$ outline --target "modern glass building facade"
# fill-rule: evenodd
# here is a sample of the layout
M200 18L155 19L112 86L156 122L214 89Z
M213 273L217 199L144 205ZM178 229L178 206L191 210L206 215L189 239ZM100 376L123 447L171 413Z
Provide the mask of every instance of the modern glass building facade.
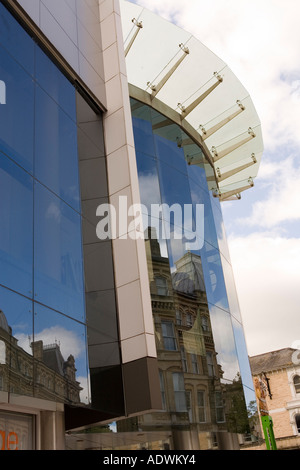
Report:
M175 115L167 99L161 100L152 86L153 97L130 78L133 72L131 62L138 40L134 30L127 46L121 33L121 21L126 35L127 15L131 19L133 4L107 1L29 2L9 0L0 2L0 378L0 448L11 450L19 449L78 448L76 431L114 422L114 432L98 435L97 448L209 449L239 447L238 437L252 433L247 414L255 398L222 217L220 201L248 188L254 174L245 173L251 165L235 154L229 176L242 174L224 186L207 146L192 123ZM143 227L136 238L122 234L102 240L97 235L98 209L103 203L116 206L125 195L132 204L141 204ZM254 136L248 133L232 143L234 151ZM160 83L162 90L182 61L182 57ZM157 72L149 57L147 66ZM166 31L166 37L173 40L173 33ZM205 90L207 96L217 87ZM137 82L142 77L136 68ZM124 216L119 207L118 220Z
M119 430L154 431L158 428L171 431L175 446L197 446L208 449L219 445L225 430L229 433L250 434L247 406L254 401L253 388L241 318L237 307L231 314L231 307L237 304L232 272L219 200L212 195L207 182L214 172L202 151L178 125L169 121L168 125L160 126L167 118L147 105L132 99L131 104L141 199L147 251L147 258L161 387L163 411L155 414L134 418L117 426Z

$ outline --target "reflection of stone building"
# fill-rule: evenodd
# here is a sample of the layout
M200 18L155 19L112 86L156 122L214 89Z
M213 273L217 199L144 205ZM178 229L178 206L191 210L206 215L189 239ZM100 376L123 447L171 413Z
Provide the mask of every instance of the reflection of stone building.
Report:
M75 360L71 354L65 362L58 344L46 345L41 341L31 343L32 355L27 352L18 345L18 340L12 334L12 330L8 324L4 313L0 310L0 391L5 391L21 395L28 395L43 399L71 403L79 403L81 387L76 380L76 375Z
M175 448L208 449L218 446L222 448L222 431L242 433L248 432L248 421L240 377L228 385L222 381L223 371L218 362L211 327L200 256L188 252L176 262L176 271L171 273L168 258L161 256L159 243L154 237L146 241L152 307L155 329L163 408L163 412L149 414L118 423L118 429L124 431L157 431L158 428L171 431ZM236 403L239 399L243 403Z

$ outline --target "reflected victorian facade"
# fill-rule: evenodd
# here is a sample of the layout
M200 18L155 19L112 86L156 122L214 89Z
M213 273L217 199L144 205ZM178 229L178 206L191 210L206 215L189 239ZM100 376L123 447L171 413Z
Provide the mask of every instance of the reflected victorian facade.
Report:
M8 325L4 313L0 311L0 346L1 350L0 371L0 391L3 391L25 396L34 396L41 399L72 403L75 404L80 402L80 394L81 388L76 379L76 370L74 357L71 354L65 361L61 353L60 345L56 344L47 345L43 345L43 341L37 341L30 344L31 351L27 351L18 345L18 340L13 337L11 328Z
M208 194L207 175L211 171L206 166L202 152L177 125L170 121L162 126L156 126L160 122L164 122L164 117L146 105L132 99L131 103L142 207L144 212L145 238L153 317L155 328L163 412L148 414L118 424L118 430L153 431L158 428L171 432L175 448L195 448L208 449L225 445L222 439L231 436L250 433L240 369L231 321L218 241L217 229L221 214L216 201ZM198 232L184 232L184 211L182 211L182 226L174 226L180 219L171 217L168 208L188 207L193 207L191 228L198 226ZM195 220L196 204L204 206L203 239L196 239L202 231L199 222ZM160 204L160 219L149 215L153 201ZM194 164L190 163L188 151L194 154ZM190 141L188 150L181 145L182 141ZM226 446L239 445L234 440ZM186 234L183 238L178 236L178 232ZM216 218L212 206L219 213ZM170 238L165 235L169 230L171 234Z
M250 97L226 65L189 34L133 3L107 0L72 0L50 1L2 0L0 4L0 84L5 84L5 98L0 100L0 282L0 425L16 429L21 422L31 430L30 449L65 449L65 430L71 433L99 423L117 422L118 433L112 433L122 444L140 442L140 430L157 446L186 449L234 448L238 446L237 435L248 432L247 407L255 399L241 320L222 220L221 201L241 198L239 193L253 186L262 150L259 121ZM97 236L98 208L108 204L115 207L118 222L124 215L118 201L124 198L131 204L141 206L146 238L127 236L140 231L132 224L112 238L101 239ZM176 204L187 219L183 223L167 211ZM153 218L150 207L156 203L161 210ZM30 445L23 438L23 449Z

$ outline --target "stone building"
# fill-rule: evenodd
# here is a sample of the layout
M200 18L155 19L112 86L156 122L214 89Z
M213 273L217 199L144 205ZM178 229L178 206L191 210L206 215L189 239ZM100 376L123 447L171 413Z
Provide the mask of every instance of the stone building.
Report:
M266 401L267 409L273 421L275 438L276 438L278 448L298 448L300 445L300 365L298 355L300 351L290 348L282 349L250 357L250 363L254 382L258 378L264 383L266 391Z

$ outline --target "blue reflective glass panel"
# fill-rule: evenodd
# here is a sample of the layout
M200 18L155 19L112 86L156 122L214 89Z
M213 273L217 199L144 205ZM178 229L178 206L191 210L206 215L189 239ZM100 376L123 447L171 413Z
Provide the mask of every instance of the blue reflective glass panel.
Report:
M161 204L161 200L157 164L156 159L151 157L146 154L136 150L137 165L140 191L141 203L147 207L148 214L150 214L152 204Z
M204 238L207 243L209 243L216 248L219 248L217 235L216 230L215 222L212 211L210 197L208 193L200 188L194 181L190 179L191 194L193 202L194 208L197 204L204 205L204 218L203 222L204 226Z
M187 173L187 166L183 149L179 147L177 143L173 141L168 140L163 136L155 135L155 145L157 158L168 165L177 169L186 175ZM181 133L177 131L180 139ZM176 125L175 128L179 128Z
M0 217L1 221L0 228L0 283L27 296L32 297L33 248L33 184L32 177L4 155L0 152Z
M243 327L237 320L233 318L232 321L233 328L236 346L237 352L238 354L239 364L242 381L245 387L246 387L253 392L253 384L251 371L249 363L248 354L245 339Z
M227 296L231 315L240 322L242 323L241 313L235 284L233 272L231 264L221 255L221 259L222 263L223 271L227 292Z
M134 136L135 146L136 150L140 151L146 154L153 156L155 155L155 150L153 137L152 132L152 123L145 119L140 119L133 116L133 122L135 131L134 132Z
M36 79L39 84L60 106L75 122L76 120L76 110L75 89L68 80L57 67L39 47L36 47L36 64L35 73Z
M229 307L222 265L219 251L206 242L203 247L199 252L201 258L203 269L204 274L207 298L209 304L216 305L221 308L229 312Z
M221 366L223 373L223 380L232 381L237 379L240 373L240 371L237 354L234 334L233 333L232 322L230 314L214 305L215 306L209 305L210 317L210 321L212 326L214 343L217 354L217 359L219 366Z
M0 286L0 309L4 314L12 336L18 340L18 346L31 355L32 351L30 345L33 338L33 320L32 301L10 290Z
M170 166L159 160L158 161L159 174L161 195L162 203L166 204L171 207L174 204L179 204L183 211L185 204L192 205L192 201L191 196L189 182L187 176L182 173L176 169Z
M32 76L34 72L34 43L30 37L2 4L0 2L0 43Z
M230 262L230 257L229 250L226 237L226 233L223 218L222 212L221 211L219 199L215 198L211 195L210 194L212 212L215 225L218 242L219 249L222 254L226 259L226 260Z
M34 128L34 87L32 79L16 61L0 46L0 78L5 84L6 104L0 105L0 149L16 161L21 166L28 171L32 172L33 166Z
M206 172L204 166L205 165L200 163L198 164L194 164L192 159L191 162L188 166L187 169L188 175L190 180L193 180L195 184L196 184L202 189L208 192L208 188L206 176Z
M74 208L80 210L79 180L78 167L77 136L77 129L73 120L41 89L37 86L36 91L36 113L35 117L36 127L35 164L35 175L37 179L47 186Z
M35 183L35 237L34 250L35 270L34 274L35 300L80 320L84 320L84 297L82 255L81 234L81 220L80 215L53 194L38 183Z

